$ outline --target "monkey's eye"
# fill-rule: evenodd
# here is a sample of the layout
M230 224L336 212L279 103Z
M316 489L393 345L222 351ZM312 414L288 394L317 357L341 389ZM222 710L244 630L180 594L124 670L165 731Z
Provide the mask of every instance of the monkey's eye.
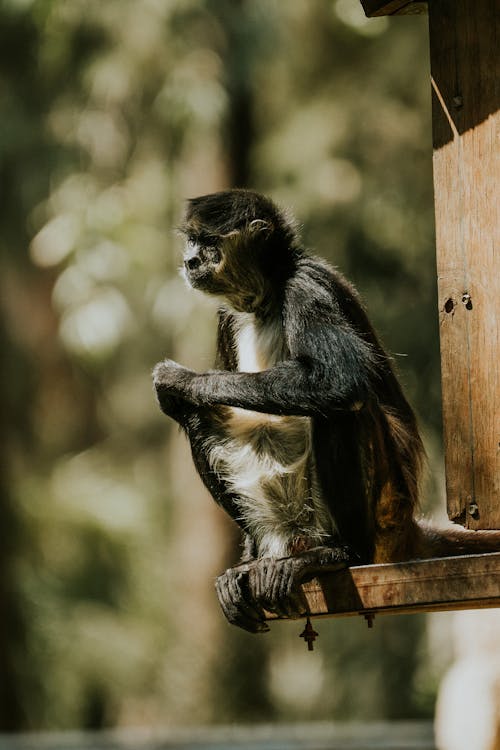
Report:
M218 248L214 246L209 246L204 249L204 255L207 260L215 265L219 264L222 258L222 254Z
M194 250L200 247L198 243L194 237L188 237L186 243L186 249L189 250Z

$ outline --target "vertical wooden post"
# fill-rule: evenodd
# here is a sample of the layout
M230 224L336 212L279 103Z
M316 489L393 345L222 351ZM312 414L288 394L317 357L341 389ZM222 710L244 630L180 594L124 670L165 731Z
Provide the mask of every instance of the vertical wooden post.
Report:
M429 13L433 99L433 125L435 208L444 426L448 507L450 519L473 529L500 528L500 235L498 182L500 175L500 83L499 56L500 44L499 11L497 0L430 0Z

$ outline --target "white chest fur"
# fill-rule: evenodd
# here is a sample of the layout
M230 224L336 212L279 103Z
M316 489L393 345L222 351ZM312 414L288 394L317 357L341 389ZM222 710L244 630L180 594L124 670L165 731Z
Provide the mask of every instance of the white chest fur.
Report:
M212 468L225 479L236 496L241 519L258 545L259 554L263 556L284 556L289 554L291 542L298 536L306 536L318 544L331 532L331 524L322 504L315 477L312 449L310 420L306 417L281 416L233 408L227 424L227 437L211 449ZM263 325L257 322L252 314L238 314L234 330L239 371L251 373L263 371L286 359L288 352L280 319Z
M269 368L281 360L285 359L287 355L281 320L272 320L264 324L257 322L253 313L240 313L236 319L236 333L238 368L242 372L258 372Z

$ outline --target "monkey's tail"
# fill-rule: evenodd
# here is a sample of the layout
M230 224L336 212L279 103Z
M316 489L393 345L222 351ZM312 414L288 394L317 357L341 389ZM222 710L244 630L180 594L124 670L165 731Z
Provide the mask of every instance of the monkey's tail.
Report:
M472 554L479 554L493 552L500 552L500 530L485 530L475 531L457 527L449 527L439 528L419 519L416 524L418 529L416 543L415 556L420 559L445 557Z

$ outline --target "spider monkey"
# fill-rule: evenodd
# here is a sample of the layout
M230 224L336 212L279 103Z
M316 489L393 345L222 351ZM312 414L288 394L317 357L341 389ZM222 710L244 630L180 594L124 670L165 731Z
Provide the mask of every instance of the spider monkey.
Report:
M320 572L337 570L352 564L396 561L500 549L500 532L438 531L415 519L424 452L414 414L397 379L390 358L377 338L354 288L334 267L304 251L292 220L269 199L251 190L229 190L189 200L182 230L187 239L184 261L184 276L192 287L223 300L219 313L216 370L198 374L168 359L155 365L154 382L161 410L179 423L189 439L196 468L212 496L242 528L245 540L242 562L219 577L215 587L226 619L252 632L266 631L265 610L284 616L299 616L305 612L299 584Z

